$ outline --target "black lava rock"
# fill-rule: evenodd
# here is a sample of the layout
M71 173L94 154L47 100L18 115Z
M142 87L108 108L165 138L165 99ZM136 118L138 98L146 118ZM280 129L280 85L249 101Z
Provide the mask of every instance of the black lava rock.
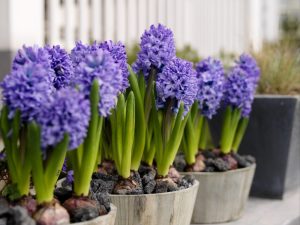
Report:
M250 162L250 165L254 164L256 161L256 160L253 156L249 155L248 155L244 156L244 157L249 164Z
M54 192L55 197L62 203L69 198L72 197L72 189L67 188L63 187L58 187L60 188L56 188Z
M156 181L154 180L150 180L146 185L145 183L143 189L145 194L148 194L153 193L154 189L155 191Z
M179 190L180 189L185 189L191 187L194 183L195 179L193 175L186 175L180 179L178 183Z
M98 203L99 207L104 206L107 212L110 211L110 204L111 200L109 194L106 192L98 192L96 193L91 193L91 199L96 200Z
M112 193L115 186L116 182L115 180L107 180L97 179L93 179L91 182L91 190L93 193L97 193L101 192L106 193L106 192L111 194Z
M232 157L237 161L239 169L240 168L244 168L250 165L247 161L244 156L242 156L237 153L232 153Z
M175 159L173 164L176 169L180 172L184 172L185 169L187 165L184 157L184 154L178 154Z
M133 171L131 174L131 178L138 183L141 188L142 186L142 180L140 175L137 171Z
M216 152L214 152L210 150L204 150L203 152L202 150L202 155L207 159L216 159L217 157L215 153Z
M156 182L155 193L158 193L171 192L179 190L179 188L175 182L173 182L173 180L169 178L165 178L167 179L157 179Z
M81 208L76 209L71 217L71 222L73 223L86 221L90 220L99 216L99 209L94 207L88 207L84 208L80 207Z
M92 179L100 179L104 181L116 181L118 180L118 176L117 175L113 175L100 173L95 172L94 174L93 172Z
M227 162L220 158L218 158L214 160L214 165L217 170L222 172L223 171L228 171L230 168L229 164Z
M0 214L0 224L3 225L35 225L36 223L28 214L27 210L25 208L18 206L13 207L9 208L5 207L5 209L2 209L3 204L2 206L1 204L1 210L2 214Z

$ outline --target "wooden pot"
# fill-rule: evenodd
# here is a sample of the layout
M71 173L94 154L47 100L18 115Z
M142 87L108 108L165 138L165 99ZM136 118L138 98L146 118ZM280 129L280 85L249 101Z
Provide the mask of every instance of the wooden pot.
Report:
M256 166L255 164L246 168L245 168L223 172L192 172L180 173L184 175L190 174L194 175L195 179L199 181L200 184L192 218L192 224L215 223L227 222L239 219L242 215L248 198Z
M112 204L111 203L111 208L110 212L106 215L100 216L92 220L87 221L83 222L76 223L72 223L72 225L114 225L115 223L116 216L117 212L117 208Z
M172 192L153 194L131 195L111 195L111 200L114 205L118 208L118 212L116 220L116 225L190 225L192 215L196 197L199 184L197 180L192 187L183 190Z

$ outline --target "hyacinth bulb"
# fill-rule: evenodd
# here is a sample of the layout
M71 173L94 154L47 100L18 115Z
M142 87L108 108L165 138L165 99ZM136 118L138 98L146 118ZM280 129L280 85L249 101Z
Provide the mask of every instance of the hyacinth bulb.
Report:
M33 216L33 217L37 223L37 224L42 225L52 225L69 224L70 222L70 217L66 209L59 204L58 202L54 201L51 203L49 203L45 204L39 208Z

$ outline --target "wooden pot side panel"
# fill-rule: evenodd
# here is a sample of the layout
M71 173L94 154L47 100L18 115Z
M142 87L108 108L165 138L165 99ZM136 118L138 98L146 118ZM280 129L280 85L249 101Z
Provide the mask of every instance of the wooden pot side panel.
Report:
M132 196L124 196L112 195L111 198L113 204L117 206L118 212L116 221L116 225L188 225L190 224L198 188L198 183L190 188L182 191L173 192L161 194L140 195Z
M241 217L247 201L255 170L255 166L251 166L251 167L244 169L222 173L207 174L201 173L193 173L196 179L200 183L192 219L192 223L198 224L199 223L218 223L236 220Z

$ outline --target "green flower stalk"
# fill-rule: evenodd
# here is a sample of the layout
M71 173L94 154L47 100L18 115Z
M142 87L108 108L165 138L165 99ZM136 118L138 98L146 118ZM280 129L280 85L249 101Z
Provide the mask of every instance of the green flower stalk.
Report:
M181 102L177 115L172 112L172 101L170 101L168 105L167 109L162 112L157 112L155 108L153 111L154 116L152 117L154 121L151 121L154 125L155 144L156 154L155 158L157 166L157 171L158 175L164 177L168 175L169 169L173 162L175 158L180 145L184 130L186 124L189 117L188 113L183 119L184 111L184 106Z
M110 118L112 135L111 133L112 149L112 157L115 163L115 165L119 175L124 179L130 178L130 173L134 156L133 155L133 144L135 139L134 134L135 136L135 100L133 92L130 92L126 101L124 95L122 94L119 96L117 106L114 110Z
M221 131L220 148L223 154L229 154L232 149L233 143L236 135L239 135L240 138L242 134L241 133L237 134L238 127L241 116L241 109L237 108L232 108L231 106L227 106L225 110L223 121L222 129Z
M203 132L204 116L200 114L199 110L198 109L198 104L199 103L195 102L192 107L191 110L189 117L187 120L187 122L182 140L182 149L184 153L185 157L185 159L188 165L191 165L195 163L197 152L198 154L198 147L201 149L205 149L203 145L207 144L205 143L206 138L204 134L203 136Z
M251 68L246 67L247 70L243 69L243 67L237 66L232 68L227 77L225 85L225 95L224 102L226 106L223 119L223 123L221 132L220 147L222 153L227 154L232 151L237 151L240 144L245 133L248 122L248 118L251 111L251 106L254 98L254 94L257 80L250 76L249 71ZM245 61L242 65L243 66L247 65Z
M137 55L137 58L132 67L133 67L134 72L138 74L138 79L133 73L131 69L131 74L129 78L130 84L136 98L136 124L139 124L136 129L136 140L134 146L133 170L137 170L143 156L143 161L150 166L152 166L153 160L155 154L154 139L152 124L149 123L153 106L152 101L152 96L157 74L165 66L176 56L176 50L173 32L165 26L158 24L157 26L151 25L149 29L145 31L141 37L140 50Z
M195 122L197 126L201 122L195 120L197 108L193 110L194 115L190 116L190 106L194 103L197 92L197 83L196 72L194 71L192 63L186 61L175 57L170 63L163 68L162 72L158 74L156 82L156 98L152 98L159 110L153 107L152 110L152 121L154 133L155 147L156 153L155 157L157 166L158 175L163 177L167 176L170 167L173 163L182 140L185 127L188 121L188 131L192 131L194 126L193 122ZM197 151L198 142L195 138L194 146ZM192 136L186 138L193 138L193 133Z
M90 110L91 115L89 123L87 135L82 145L81 145L75 150L70 152L69 155L70 160L74 174L74 192L76 196L88 196L89 192L91 178L97 159L98 152L100 139L102 130L103 118L99 115L98 111L99 93L99 83L95 79L91 88L90 97Z
M30 160L31 162L30 156L26 148L26 140L27 126L21 126L21 122L20 111L16 111L14 116L10 121L9 116L9 110L7 106L4 106L1 111L1 119L0 123L1 135L4 143L9 173L12 184L16 185L18 193L15 194L15 198L28 195L29 191L30 183L30 177L31 167Z
M133 72L131 67L129 65L129 80L131 89L134 94L135 98L135 122L137 125L135 128L135 133L134 137L135 137L133 146L132 155L133 156L131 164L131 168L134 172L138 170L143 157L144 152L146 144L147 136L149 131L147 125L150 123L148 123L152 106L152 101L151 96L153 91L155 75L155 71L153 69L152 71L146 88L146 84L145 79L142 75L138 76Z

